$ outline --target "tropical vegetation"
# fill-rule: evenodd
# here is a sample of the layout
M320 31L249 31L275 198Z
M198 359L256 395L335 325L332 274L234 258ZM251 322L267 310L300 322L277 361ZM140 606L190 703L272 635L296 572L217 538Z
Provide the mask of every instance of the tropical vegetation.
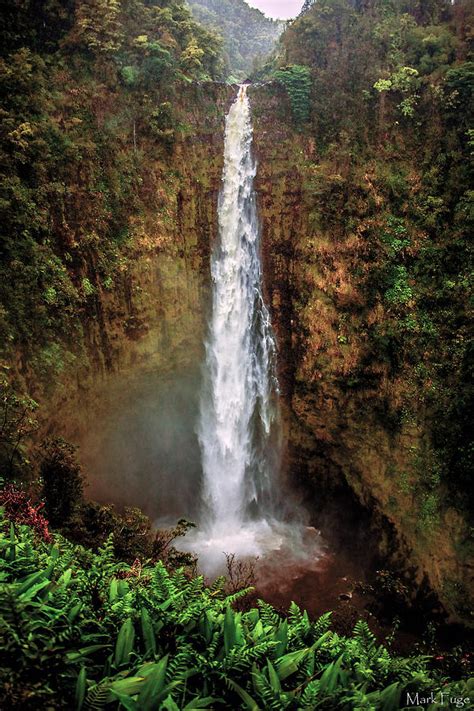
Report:
M284 617L264 602L240 612L234 606L248 594L247 588L226 596L224 577L207 586L202 577L190 577L183 568L169 571L161 561L127 564L115 559L112 536L95 552L70 543L60 535L18 521L18 509L7 518L2 507L0 523L0 650L0 665L4 684L0 699L2 707L12 709L87 709L168 710L208 708L257 709L399 709L407 692L431 690L466 698L472 691L472 684L463 682L447 684L441 675L430 670L429 656L398 657L377 641L364 620L357 623L351 636L343 637L331 630L331 613L313 621L293 603Z

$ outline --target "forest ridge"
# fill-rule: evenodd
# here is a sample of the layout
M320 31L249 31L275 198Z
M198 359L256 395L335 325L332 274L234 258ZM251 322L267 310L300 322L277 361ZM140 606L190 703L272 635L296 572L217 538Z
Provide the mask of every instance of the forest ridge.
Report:
M235 81L247 78L263 63L274 50L279 37L284 27L284 23L268 18L259 10L251 7L243 0L192 0L190 6L195 18L207 27L214 29L224 37L224 55L229 81Z

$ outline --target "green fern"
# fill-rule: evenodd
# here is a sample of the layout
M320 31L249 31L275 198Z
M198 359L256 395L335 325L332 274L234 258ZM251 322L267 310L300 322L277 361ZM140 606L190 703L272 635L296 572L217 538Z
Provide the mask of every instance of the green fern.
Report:
M105 708L108 702L109 692L109 684L107 680L102 681L102 682L91 687L87 693L85 701L85 708L89 711L100 711Z
M128 711L167 710L205 708L220 703L228 708L291 710L375 707L384 711L392 711L403 686L409 682L411 688L438 688L445 681L430 674L428 657L403 658L391 655L385 647L378 645L366 622L358 622L351 637L342 637L330 631L330 614L312 623L306 613L293 604L285 620L265 601L247 612L236 612L232 606L246 591L225 597L223 581L207 588L202 577L188 579L183 570L170 571L161 563L143 565L140 575L122 579L116 574L125 568L113 558L113 543L111 537L97 553L75 547L58 535L55 547L37 540L25 525L12 532L0 513L0 630L4 664L2 672L13 688L24 688L39 708L54 706L93 711L112 706ZM41 685L29 678L34 670L41 675Z
M353 635L354 639L360 644L365 651L369 651L373 649L376 644L376 640L375 636L371 631L367 623L363 620L359 620L356 624L354 628Z
M299 702L299 708L303 711L312 711L316 708L318 701L321 697L321 688L319 680L310 680L306 685L303 692L300 697Z
M325 613L321 616L315 621L311 625L311 633L314 640L320 638L323 634L329 630L331 625L331 621L333 613L331 611Z
M268 625L273 627L277 625L281 622L281 618L272 606L262 600L258 600L258 605L260 616L264 624Z

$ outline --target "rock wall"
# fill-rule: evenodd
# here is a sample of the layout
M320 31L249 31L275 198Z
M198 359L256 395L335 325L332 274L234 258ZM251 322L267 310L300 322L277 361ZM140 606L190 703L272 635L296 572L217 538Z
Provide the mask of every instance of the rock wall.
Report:
M123 268L113 287L107 290L98 282L87 313L81 317L83 342L70 344L75 357L54 382L40 382L33 374L30 383L26 377L26 388L41 404L39 437L60 434L74 442L80 442L94 420L105 416L110 406L108 395L119 387L123 392L146 372L166 375L198 364L201 358L208 287L209 252L217 230L217 197L220 184L223 156L224 118L235 89L225 85L210 84L187 89L180 98L179 112L186 114L187 131L180 134L169 154L150 161L146 169L146 190L149 195L149 208L139 214L130 214L130 227L133 237L123 253Z
M257 188L260 199L266 284L279 344L280 376L283 383L288 440L288 465L293 477L312 492L308 502L314 513L314 524L329 528L344 528L344 510L335 505L342 493L352 495L361 507L352 523L357 533L357 515L370 514L374 546L419 589L423 583L434 589L453 619L469 619L469 596L472 589L472 567L468 564L469 530L462 513L448 504L438 520L428 521L416 492L424 476L428 477L432 455L429 414L420 400L416 415L394 423L394 417L410 384L409 374L392 377L386 363L376 357L366 324L384 317L381 304L377 314L372 313L362 285L353 274L359 267L363 274L367 247L364 238L363 208L348 216L353 226L342 230L337 219L329 229L319 215L345 209L339 193L351 188L344 164L325 165L325 194L315 192L314 176L322 169L316 140L292 129L291 113L284 94L267 86L252 89L255 124L255 145L258 162ZM368 167L355 203L379 199Z

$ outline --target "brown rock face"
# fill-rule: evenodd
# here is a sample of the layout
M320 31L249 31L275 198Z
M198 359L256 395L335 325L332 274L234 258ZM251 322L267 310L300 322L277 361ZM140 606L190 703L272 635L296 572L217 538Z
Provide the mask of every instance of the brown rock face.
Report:
M217 229L217 197L221 179L225 112L234 92L232 87L212 84L201 88L189 88L179 100L183 104L177 108L188 122L186 130L179 134L171 151L160 151L150 143L143 152L150 152L141 188L145 209L130 214L127 228L132 237L123 251L122 266L117 279L108 289L97 282L85 313L77 317L82 321L83 341L70 344L75 359L65 367L55 383L39 382L35 373L24 375L26 387L41 404L42 428L39 434L60 433L74 441L81 441L91 422L106 414L111 405L109 395L119 389L126 393L127 385L148 372L167 374L195 366L201 358L209 279L208 270L210 248Z
M279 345L280 375L283 387L288 438L287 464L294 477L312 490L311 502L315 524L329 529L343 526L344 511L333 505L342 491L349 491L365 511L370 511L374 546L394 565L405 571L415 568L416 588L424 579L434 589L453 619L466 618L473 569L466 563L468 528L461 514L449 507L431 520L418 496L419 484L429 467L431 457L429 416L420 401L414 416L394 425L393 418L411 384L408 375L393 376L386 364L374 354L369 334L371 325L384 318L383 306L370 306L363 285L367 269L368 247L365 235L376 219L381 198L368 172L355 179L342 159L318 158L317 142L293 130L290 113L284 95L270 87L252 89L255 120L254 135L258 165L257 186L263 234L264 275ZM341 217L348 211L347 223Z

